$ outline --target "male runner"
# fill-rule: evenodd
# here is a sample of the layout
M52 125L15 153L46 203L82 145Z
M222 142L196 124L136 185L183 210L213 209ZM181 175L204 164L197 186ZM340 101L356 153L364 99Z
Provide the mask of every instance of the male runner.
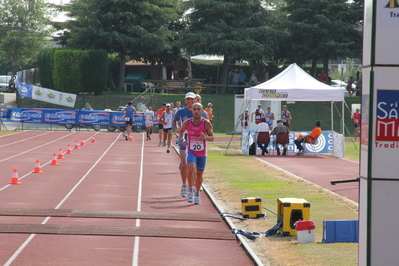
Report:
M166 103L165 102L162 104L162 108L158 109L155 115L158 121L159 135L159 142L158 146L161 146L163 141L163 127L164 123L160 118L161 114L165 111L166 107Z
M187 175L189 189L188 194L188 202L194 202L194 204L200 204L200 191L203 180L203 173L205 169L207 156L207 146L206 148L207 141L213 141L214 139L212 125L209 120L202 117L203 111L203 106L199 103L193 103L192 109L193 117L185 120L180 130L180 137L183 147L186 147ZM194 189L194 176L196 176L195 185L195 192ZM184 138L184 133L187 129L187 134Z
M152 107L148 107L148 110L145 112L144 117L145 115L145 120L147 136L147 140L151 140L151 136L153 128L154 118L154 112L152 111Z
M193 117L192 109L196 96L193 92L190 92L185 95L185 102L187 106L178 110L175 115L173 121L173 125L177 134L180 136L180 128L184 121L189 118ZM179 168L182 181L181 196L183 197L187 197L188 190L187 181L187 176L186 153L186 148L182 144L180 138L178 145L179 145L180 157L181 162ZM201 115L205 118L205 114Z
M165 124L163 126L163 147L165 147L167 145L167 153L170 153L171 140L172 134L172 125L174 114L172 110L171 109L171 105L172 104L168 103L166 105L166 110L162 113L160 118L164 121ZM167 140L167 144L166 143Z
M135 109L132 105L132 103L130 100L127 105L122 112L124 116L124 118L126 125L126 130L125 139L128 140L131 133L132 126L133 120L133 115L137 113Z

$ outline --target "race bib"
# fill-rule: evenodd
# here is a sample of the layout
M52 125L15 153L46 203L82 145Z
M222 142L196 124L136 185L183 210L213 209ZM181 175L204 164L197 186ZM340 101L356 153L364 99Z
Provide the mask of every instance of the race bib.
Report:
M126 121L130 121L130 118L129 117L125 117L124 120Z
M195 151L200 151L204 150L204 142L202 141L190 141L190 150Z
M255 116L255 119L260 119L260 116Z

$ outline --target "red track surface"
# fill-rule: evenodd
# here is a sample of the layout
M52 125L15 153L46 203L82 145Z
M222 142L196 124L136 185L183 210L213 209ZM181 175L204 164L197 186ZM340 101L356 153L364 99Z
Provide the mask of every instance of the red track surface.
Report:
M188 204L185 198L180 197L180 177L178 169L179 159L174 152L167 154L166 149L157 146L156 135L153 141L143 141L144 134L134 134L134 142L125 141L118 133L97 133L95 143L90 142L91 132L45 132L29 131L0 138L0 208L53 209L132 211L183 213L218 213L203 192L201 205ZM217 240L185 238L148 237L33 234L16 234L2 233L0 237L0 264L5 265L252 265L251 261L235 240ZM0 223L19 224L37 224L127 226L180 228L230 230L224 222L212 222L129 219L53 217L35 217L1 216ZM50 165L53 153L57 153L61 147L65 153L69 143L73 148L76 140L80 141L82 137L86 140L86 145L72 150L73 154L64 154L65 159L58 159L59 165ZM20 185L7 185L11 180L14 167L18 168ZM32 173L36 159L40 159L42 174Z

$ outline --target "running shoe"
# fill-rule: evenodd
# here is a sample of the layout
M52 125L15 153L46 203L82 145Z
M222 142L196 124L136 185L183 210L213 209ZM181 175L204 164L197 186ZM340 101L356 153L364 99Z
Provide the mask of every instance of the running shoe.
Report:
M150 134L148 137L149 140L151 140Z
M185 184L183 184L181 188L181 196L183 197L187 197L188 190L188 186Z
M170 149L168 147L166 152L169 153L170 153Z
M304 149L303 148L302 153L301 155L305 155L307 152L308 151Z
M159 146L163 145L162 144L162 141L160 141L158 145Z
M304 150L299 150L301 151L298 151L295 155L299 156L302 155L302 151Z
M163 142L162 145L164 148L166 146L166 142Z
M187 201L191 203L194 201L194 192L193 188L189 188L188 192L188 196Z
M198 204L197 205L201 203L200 198L200 192L195 192L194 200L194 204Z

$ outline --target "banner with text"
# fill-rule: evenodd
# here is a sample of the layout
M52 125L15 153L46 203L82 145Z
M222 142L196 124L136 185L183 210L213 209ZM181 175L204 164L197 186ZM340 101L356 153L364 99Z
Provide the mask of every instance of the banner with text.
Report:
M1 118L3 122L37 123L50 124L62 124L85 125L117 126L125 126L125 123L122 112L118 111L81 110L69 110L55 109L33 108L7 108L1 107ZM133 126L145 126L144 113L137 113L134 117Z

